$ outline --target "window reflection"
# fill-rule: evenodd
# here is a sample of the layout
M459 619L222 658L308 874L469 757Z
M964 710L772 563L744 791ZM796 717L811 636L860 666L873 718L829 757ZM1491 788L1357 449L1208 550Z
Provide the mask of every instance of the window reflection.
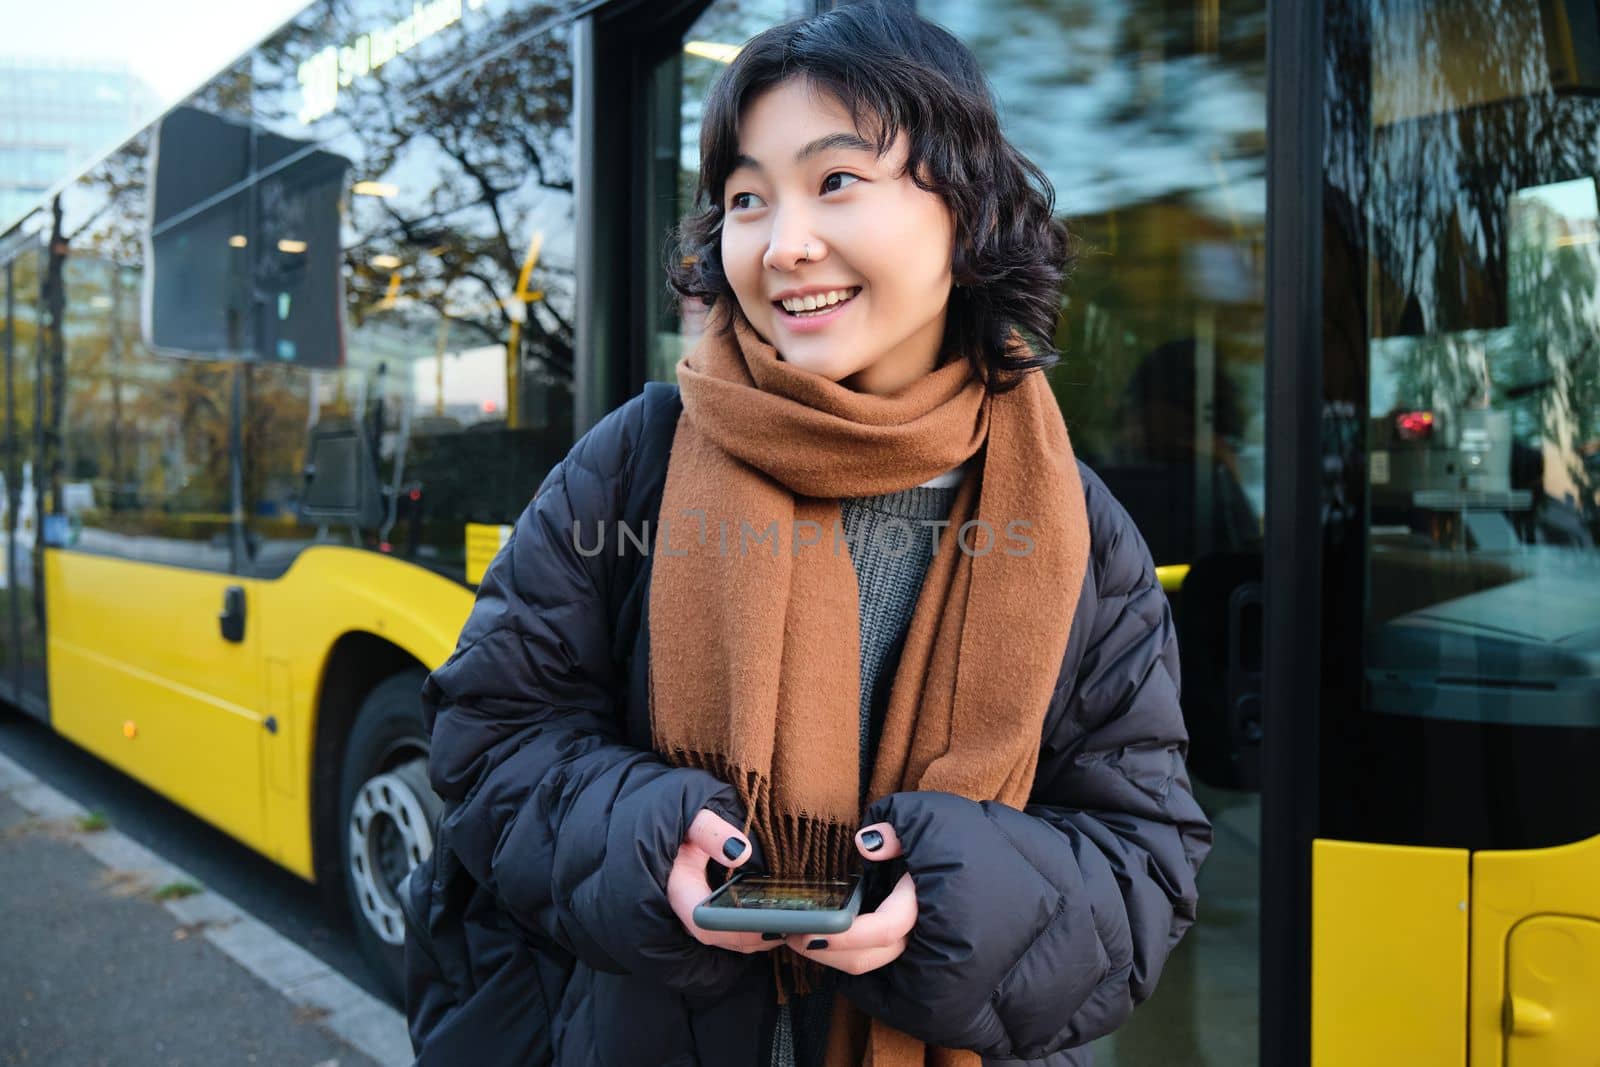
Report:
M1571 26L1554 5L1379 3L1370 6L1373 29L1371 161L1346 176L1369 184L1367 208L1374 263L1368 427L1370 527L1368 672L1373 708L1394 714L1545 725L1600 725L1600 374L1595 338L1600 317L1600 209L1595 186L1598 107L1581 84L1594 79L1572 64Z
M743 43L765 29L809 12L810 5L799 0L714 0L683 34L682 47L655 70L654 85L668 106L659 109L662 118L654 131L656 171L649 223L658 239L653 262L661 262L668 246L667 235L676 222L695 208L699 169L700 132L707 93ZM669 298L663 277L652 276L646 313L654 325L646 369L649 380L674 381L676 364L705 330L706 308L697 301L680 302Z
M229 368L213 361L167 358L149 347L141 328L150 137L142 135L62 195L63 231L72 237L55 249L62 259L65 330L59 395L47 389L42 409L46 421L61 428L63 483L51 508L68 519L66 546L165 563L225 570L230 565ZM14 418L33 408L25 401Z
M306 546L331 542L391 553L459 579L469 576L468 525L509 525L571 443L574 298L569 44L547 5L489 0L368 76L341 88L336 110L306 125L298 71L306 58L375 18L415 15L413 4L318 4L171 115L160 174L153 173L154 139L146 133L62 195L65 342L62 405L45 404L45 418L60 426L66 484L50 490L70 519L69 544L82 549L270 576L283 572ZM235 500L230 443L236 417L241 485ZM183 148L212 151L187 162Z
M565 29L544 31L548 7L499 5L442 30L489 52L487 60L459 68L460 52L420 47L383 66L382 78L357 79L340 91L337 115L353 121L322 148L351 161L340 227L346 347L344 366L324 372L268 361L252 369L247 478L254 564L259 571L280 570L307 542L352 540L468 580L467 526L510 524L571 443L575 316L569 48ZM351 522L308 513L300 477L311 449L351 432L371 458L377 498L349 501L352 508L377 520ZM294 72L332 33L311 11L258 55L256 109L263 126L293 129L304 101Z
M539 30L561 14L562 5L526 0L316 0L295 17L287 31L270 40L258 54L258 85L276 96L275 105L263 112L274 130L301 137L310 129L322 140L381 123L388 108L470 57L481 57L531 31Z
M1063 294L1064 311L1056 340L1065 360L1051 378L1080 455L1098 471L1135 517L1159 565L1191 565L1203 555L1257 545L1263 508L1262 372L1264 227L1264 6L1257 4L1171 6L1070 1L1047 4L926 2L919 9L957 34L978 54L999 98L1007 134L1045 170L1056 190L1058 208L1079 242L1080 265Z
M338 366L343 357L343 334L339 303L339 204L350 160L308 142L269 133L196 107L182 105L164 116L156 128L147 267L148 341L163 352L206 359L261 359L305 365Z

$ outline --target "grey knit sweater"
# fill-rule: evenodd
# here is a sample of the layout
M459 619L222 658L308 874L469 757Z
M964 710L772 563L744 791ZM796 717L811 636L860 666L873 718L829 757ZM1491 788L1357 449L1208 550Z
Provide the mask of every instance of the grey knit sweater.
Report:
M843 531L858 581L861 648L860 728L860 790L864 806L872 763L903 641L932 557L935 533L941 545L951 532L931 524L947 520L960 479L960 468L918 487L878 496L843 499L841 505ZM823 1062L833 997L831 983L807 996L794 999L780 1007L773 1042L772 1067L817 1067Z

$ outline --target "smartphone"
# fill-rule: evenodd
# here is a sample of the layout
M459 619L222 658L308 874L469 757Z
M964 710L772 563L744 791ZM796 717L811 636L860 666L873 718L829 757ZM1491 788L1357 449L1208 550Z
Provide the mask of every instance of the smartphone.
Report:
M696 906L693 915L695 923L707 930L792 934L820 934L839 933L849 928L860 909L862 894L860 875L844 880L817 881L776 878L762 875L738 874Z

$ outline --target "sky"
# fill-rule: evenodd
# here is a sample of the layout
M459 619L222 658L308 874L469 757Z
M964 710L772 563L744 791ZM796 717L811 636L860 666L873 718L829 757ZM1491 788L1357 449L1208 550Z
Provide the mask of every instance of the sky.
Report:
M147 82L165 105L174 103L308 4L309 0L67 0L0 0L0 24L6 28L0 39L0 55L122 62Z

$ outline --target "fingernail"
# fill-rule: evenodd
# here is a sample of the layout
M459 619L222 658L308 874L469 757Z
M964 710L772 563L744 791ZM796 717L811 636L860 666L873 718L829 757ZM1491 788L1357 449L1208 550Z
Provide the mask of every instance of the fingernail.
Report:
M813 950L826 949L828 946L828 940L821 938L810 940L807 945L807 950Z
M776 941L783 940L785 935L781 933L771 932L764 932L761 936L763 941Z
M725 842L723 848L724 855L730 860L737 860L745 851L747 847L744 841L738 838L730 837Z
M868 851L876 851L884 845L884 839L882 833L876 830L867 830L860 834L859 839L864 849Z

